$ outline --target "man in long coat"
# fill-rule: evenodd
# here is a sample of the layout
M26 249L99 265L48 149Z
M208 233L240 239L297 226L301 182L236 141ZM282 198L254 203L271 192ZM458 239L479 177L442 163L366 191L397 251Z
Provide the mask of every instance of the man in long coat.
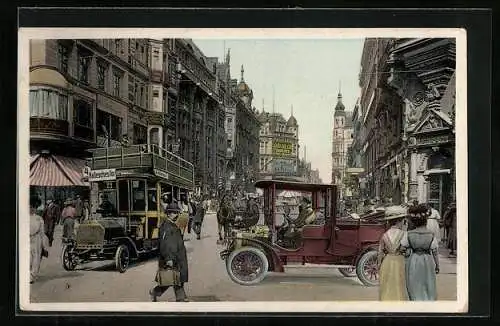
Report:
M184 288L184 283L188 282L188 266L187 253L181 232L175 223L175 216L179 215L170 214L162 223L160 227L159 260L158 259L159 269L165 269L172 268L180 272L180 284L173 286L177 303L178 302L188 302ZM157 297L162 295L170 286L162 286L159 284L150 290L150 295L153 302L157 302ZM159 282L157 274L155 281Z
M49 246L52 246L53 241L54 237L54 229L56 224L60 219L61 211L59 207L52 199L48 199L44 210L42 216L44 223L44 231L49 241Z
M197 200L194 207L195 207L195 214L193 217L192 221L193 225L193 229L196 234L198 240L202 239L201 238L201 231L202 225L206 211L207 208L205 204L205 201Z

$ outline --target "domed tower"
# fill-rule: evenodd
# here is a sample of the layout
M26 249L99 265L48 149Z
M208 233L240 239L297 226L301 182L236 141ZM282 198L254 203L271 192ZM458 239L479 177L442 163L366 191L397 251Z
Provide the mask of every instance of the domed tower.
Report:
M239 83L237 87L238 96L244 101L245 105L250 106L252 105L253 96L253 92L244 80L244 69L242 64L241 69L241 78Z
M286 128L287 126L287 131L291 133L294 133L295 137L298 137L298 124L296 119L293 114L293 107L292 105L291 111L291 115L289 119L287 121Z
M342 179L345 163L344 151L347 150L344 146L344 132L343 130L346 116L345 107L342 101L342 96L339 84L339 91L337 99L337 103L334 109L334 120L332 140L332 183L336 184L340 184Z

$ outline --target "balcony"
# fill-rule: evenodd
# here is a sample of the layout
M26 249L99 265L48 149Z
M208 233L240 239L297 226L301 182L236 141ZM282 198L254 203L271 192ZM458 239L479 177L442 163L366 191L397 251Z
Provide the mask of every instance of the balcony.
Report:
M43 118L30 118L30 133L44 133L56 135L69 136L69 125L68 121L64 120L60 120Z

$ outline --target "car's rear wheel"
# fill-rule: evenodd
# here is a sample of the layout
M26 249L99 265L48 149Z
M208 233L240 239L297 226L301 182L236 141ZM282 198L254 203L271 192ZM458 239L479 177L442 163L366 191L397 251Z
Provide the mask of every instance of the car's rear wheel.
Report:
M251 247L242 247L231 252L226 261L226 268L229 276L235 283L246 286L258 284L264 279L267 273L269 265L268 259L263 251L257 248Z
M377 286L379 283L378 264L377 260L378 252L375 250L369 250L363 254L358 261L356 268L356 273L360 281L366 286Z

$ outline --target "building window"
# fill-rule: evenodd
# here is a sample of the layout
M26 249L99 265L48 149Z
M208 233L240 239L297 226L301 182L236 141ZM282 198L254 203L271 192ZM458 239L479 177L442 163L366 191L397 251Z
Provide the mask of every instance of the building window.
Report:
M97 108L96 117L97 131L97 135L101 137L109 137L111 140L120 141L122 133L122 119L119 117L98 109Z
M92 56L91 55L91 54L85 51L82 51L78 53L78 79L82 82L88 84L89 80L89 68Z
M105 90L106 78L107 67L105 63L98 63L97 68L97 85L99 89L104 90Z
M58 58L59 68L62 72L67 73L68 73L68 66L70 50L68 46L59 43L58 46Z
M122 54L123 52L123 43L121 39L115 39L115 53L118 54Z
M133 129L133 143L136 144L146 144L147 142L147 128L144 126L136 124L134 124Z
M73 98L73 105L74 137L84 139L91 141L94 141L93 112L93 107L92 103L82 99Z
M121 74L118 72L114 72L113 77L113 95L117 97L120 97L121 93Z
M76 125L84 127L91 128L93 127L92 112L92 104L84 100L80 99L75 99L73 100L74 112L74 121Z
M30 117L34 117L51 119L60 120L67 120L68 104L68 97L57 92L52 90L42 89L35 90L30 90Z

